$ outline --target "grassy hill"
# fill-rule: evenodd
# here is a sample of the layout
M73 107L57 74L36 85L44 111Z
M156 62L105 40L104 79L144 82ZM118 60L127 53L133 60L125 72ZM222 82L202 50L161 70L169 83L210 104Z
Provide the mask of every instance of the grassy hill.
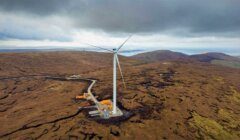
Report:
M220 65L233 68L239 68L240 62L240 58L227 55L223 53L219 53L213 52L201 54L191 55L187 55L182 53L170 51L168 50L157 50L159 51L148 52L139 54L132 56L132 58L148 62L164 61L185 60L192 60L209 63L217 65Z
M188 57L188 55L182 53L170 51L171 50L156 50L158 51L146 52L147 53L142 53L132 56L132 58L144 61L151 62L157 61L172 60L187 59Z

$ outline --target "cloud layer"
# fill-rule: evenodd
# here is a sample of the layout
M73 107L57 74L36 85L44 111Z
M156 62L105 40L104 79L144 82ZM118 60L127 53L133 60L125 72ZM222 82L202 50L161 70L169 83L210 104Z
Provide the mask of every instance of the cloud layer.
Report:
M0 38L39 39L47 39L66 40L72 37L63 36L65 30L71 31L86 30L101 31L112 34L125 33L143 33L168 34L174 36L194 37L195 36L240 36L240 0L203 0L199 1L191 0L100 0L37 0L1 0L0 9L1 18L0 25ZM9 15L13 15L19 19L9 20ZM34 26L38 30L34 31L31 26ZM28 28L32 30L32 32L26 30L23 28ZM55 20L50 17L57 17L58 20ZM68 24L66 25L66 20Z
M130 34L134 34L134 36L126 45L123 49L137 49L152 50L161 49L184 50L191 50L231 52L233 54L240 55L240 0L0 0L0 49L5 48L56 48L87 47L83 43L88 43L102 46L110 48L117 46Z

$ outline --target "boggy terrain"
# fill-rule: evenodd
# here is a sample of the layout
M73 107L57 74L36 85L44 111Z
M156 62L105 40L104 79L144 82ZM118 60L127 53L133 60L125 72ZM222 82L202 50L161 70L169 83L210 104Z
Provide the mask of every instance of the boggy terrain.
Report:
M73 81L59 80L48 78L48 76L54 76L63 77L75 74L79 74L84 78L93 78L98 80L96 84L93 88L93 92L100 100L112 98L112 61L111 54L87 52L54 52L50 53L27 53L11 54L5 53L0 55L0 139L172 139L240 139L240 69L229 68L191 60L173 61L144 62L124 57L120 57L121 62L127 87L125 90L118 75L118 105L123 109L132 113L131 117L123 121L99 122L94 119L87 116L85 110L79 110L78 107L85 106L92 103L82 100L78 101L74 99L76 95L80 95L85 91L89 84L87 81Z

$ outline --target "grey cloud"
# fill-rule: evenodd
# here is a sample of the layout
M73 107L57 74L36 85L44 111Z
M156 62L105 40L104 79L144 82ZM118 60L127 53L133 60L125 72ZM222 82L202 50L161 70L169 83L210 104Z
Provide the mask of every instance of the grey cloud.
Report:
M240 15L239 17L240 9L240 1L228 0L204 0L200 1L188 0L146 0L122 0L117 2L108 0L110 1L105 1L100 4L96 4L92 1L88 3L88 9L81 15L80 13L80 19L76 21L80 27L100 28L107 31L140 32L153 32L175 30L188 30L192 33L210 32L224 32L240 30ZM78 14L74 15L77 16Z
M69 18L75 25L71 28L82 29L90 29L101 30L112 33L120 32L127 33L161 33L185 36L203 35L201 36L210 35L233 35L240 36L240 15L239 17L240 9L240 0L202 0L198 1L194 0L37 0L0 0L0 8L2 11L15 13L20 12L37 16L40 18L43 16L56 15Z
M60 11L66 8L63 7L66 6L71 2L67 0L0 0L0 9L4 10L2 11L15 12L24 12L28 14L33 14L45 16L51 14L56 14Z

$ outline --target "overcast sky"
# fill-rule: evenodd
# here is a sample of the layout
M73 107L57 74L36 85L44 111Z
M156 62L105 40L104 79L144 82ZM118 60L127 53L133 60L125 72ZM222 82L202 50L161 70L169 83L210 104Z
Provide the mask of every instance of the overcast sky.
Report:
M208 51L220 51L235 55L240 55L240 0L0 0L0 49L7 48L63 48L86 47L85 43L107 47L109 48L120 45L129 35L134 35L127 43L124 49L139 49L150 50L163 49L180 50L184 52L188 52L196 50L200 53Z

